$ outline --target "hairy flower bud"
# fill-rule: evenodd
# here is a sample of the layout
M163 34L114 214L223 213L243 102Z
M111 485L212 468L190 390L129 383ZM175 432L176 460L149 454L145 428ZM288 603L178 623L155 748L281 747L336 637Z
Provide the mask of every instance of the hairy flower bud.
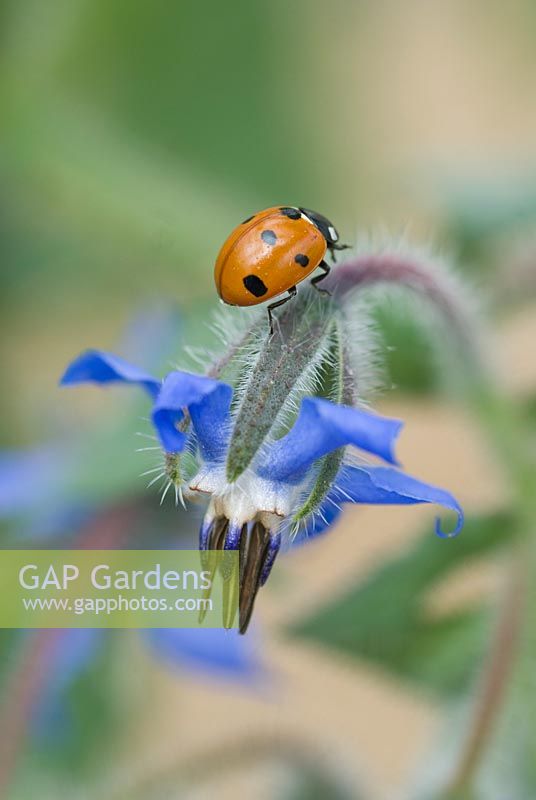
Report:
M313 387L315 379L328 349L332 312L330 298L326 295L310 296L310 290L300 294L294 303L287 305L278 319L273 336L266 336L262 343L256 360L252 364L236 413L229 448L227 463L227 477L230 483L235 481L249 465L263 442L277 423L281 421L281 413L293 403L298 394L306 395L308 387Z

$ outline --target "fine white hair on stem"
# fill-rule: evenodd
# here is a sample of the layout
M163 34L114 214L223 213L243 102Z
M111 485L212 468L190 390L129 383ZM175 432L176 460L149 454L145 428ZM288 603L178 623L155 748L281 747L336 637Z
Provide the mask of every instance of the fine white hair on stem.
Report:
M379 293L394 289L400 294L417 297L418 305L407 306L413 311L412 315L434 332L438 324L447 329L452 344L458 343L463 354L481 367L487 363L482 338L481 302L477 300L476 292L465 283L446 260L427 248L419 248L409 245L404 239L394 240L385 238L375 244L360 244L355 255L336 267L325 281L325 285L343 305L352 304L363 296L366 290L375 289L374 297L378 299Z
M381 338L377 323L373 317L369 303L362 297L356 297L351 303L342 307L341 312L344 322L344 344L350 367L355 377L355 402L359 405L367 406L368 399L379 392L385 385L385 366Z

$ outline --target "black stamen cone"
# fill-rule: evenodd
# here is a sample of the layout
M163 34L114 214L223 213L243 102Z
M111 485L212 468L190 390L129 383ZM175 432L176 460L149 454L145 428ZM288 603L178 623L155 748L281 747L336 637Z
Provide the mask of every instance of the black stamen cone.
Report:
M245 560L243 554L244 546L240 551L241 563L240 567L241 573L239 609L239 630L242 635L246 632L252 615L255 599L260 586L262 572L269 550L270 536L269 531L259 522L255 522L250 535Z
M207 551L223 551L220 569L224 582L223 589L223 623L225 628L232 628L237 601L235 592L239 590L238 604L239 614L239 633L244 634L249 626L257 593L268 575L279 549L279 542L274 546L275 541L269 531L261 522L255 522L248 536L248 524L242 525L236 546L229 549L229 520L224 517L219 517L214 520L208 538ZM201 553L204 558L204 566L211 574L211 584L217 567L214 557L209 558L209 552ZM230 560L225 557L238 549L239 559L236 568L238 572L234 573ZM202 610L198 621L202 622L206 615L206 611ZM202 596L209 598L212 590L208 588Z
M228 519L222 516L215 519L208 538L207 551L219 550L222 549L229 523ZM216 571L217 566L213 555L202 551L200 555L203 569L210 573L210 587L203 592L203 598L209 600L212 592L212 585ZM207 608L202 608L199 613L199 624L202 624L206 616Z
M216 519L210 535L208 547L209 550L217 550L222 549L226 534L229 524L229 520L223 516Z

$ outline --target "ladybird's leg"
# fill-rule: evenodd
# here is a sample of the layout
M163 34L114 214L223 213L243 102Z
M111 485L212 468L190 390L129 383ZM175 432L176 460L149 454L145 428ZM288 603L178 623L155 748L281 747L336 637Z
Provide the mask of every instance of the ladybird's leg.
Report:
M327 294L331 294L327 290L318 287L317 284L321 281L325 279L331 271L331 268L323 259L318 266L320 268L323 270L322 274L318 275L311 280L311 285L318 291Z
M270 335L273 335L274 332L273 327L273 317L272 313L274 309L283 305L291 299L296 296L297 292L296 286L291 286L288 291L288 295L282 299L271 304L267 307L269 320L270 330Z

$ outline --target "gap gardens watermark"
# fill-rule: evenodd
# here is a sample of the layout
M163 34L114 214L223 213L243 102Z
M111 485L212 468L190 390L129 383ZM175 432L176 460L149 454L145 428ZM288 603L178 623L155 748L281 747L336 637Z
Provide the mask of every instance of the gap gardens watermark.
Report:
M86 550L82 551L8 550L0 552L0 628L75 628L90 627L121 628L194 627L221 627L225 618L225 627L233 627L238 604L238 552L208 551L201 560L199 551L159 550Z

